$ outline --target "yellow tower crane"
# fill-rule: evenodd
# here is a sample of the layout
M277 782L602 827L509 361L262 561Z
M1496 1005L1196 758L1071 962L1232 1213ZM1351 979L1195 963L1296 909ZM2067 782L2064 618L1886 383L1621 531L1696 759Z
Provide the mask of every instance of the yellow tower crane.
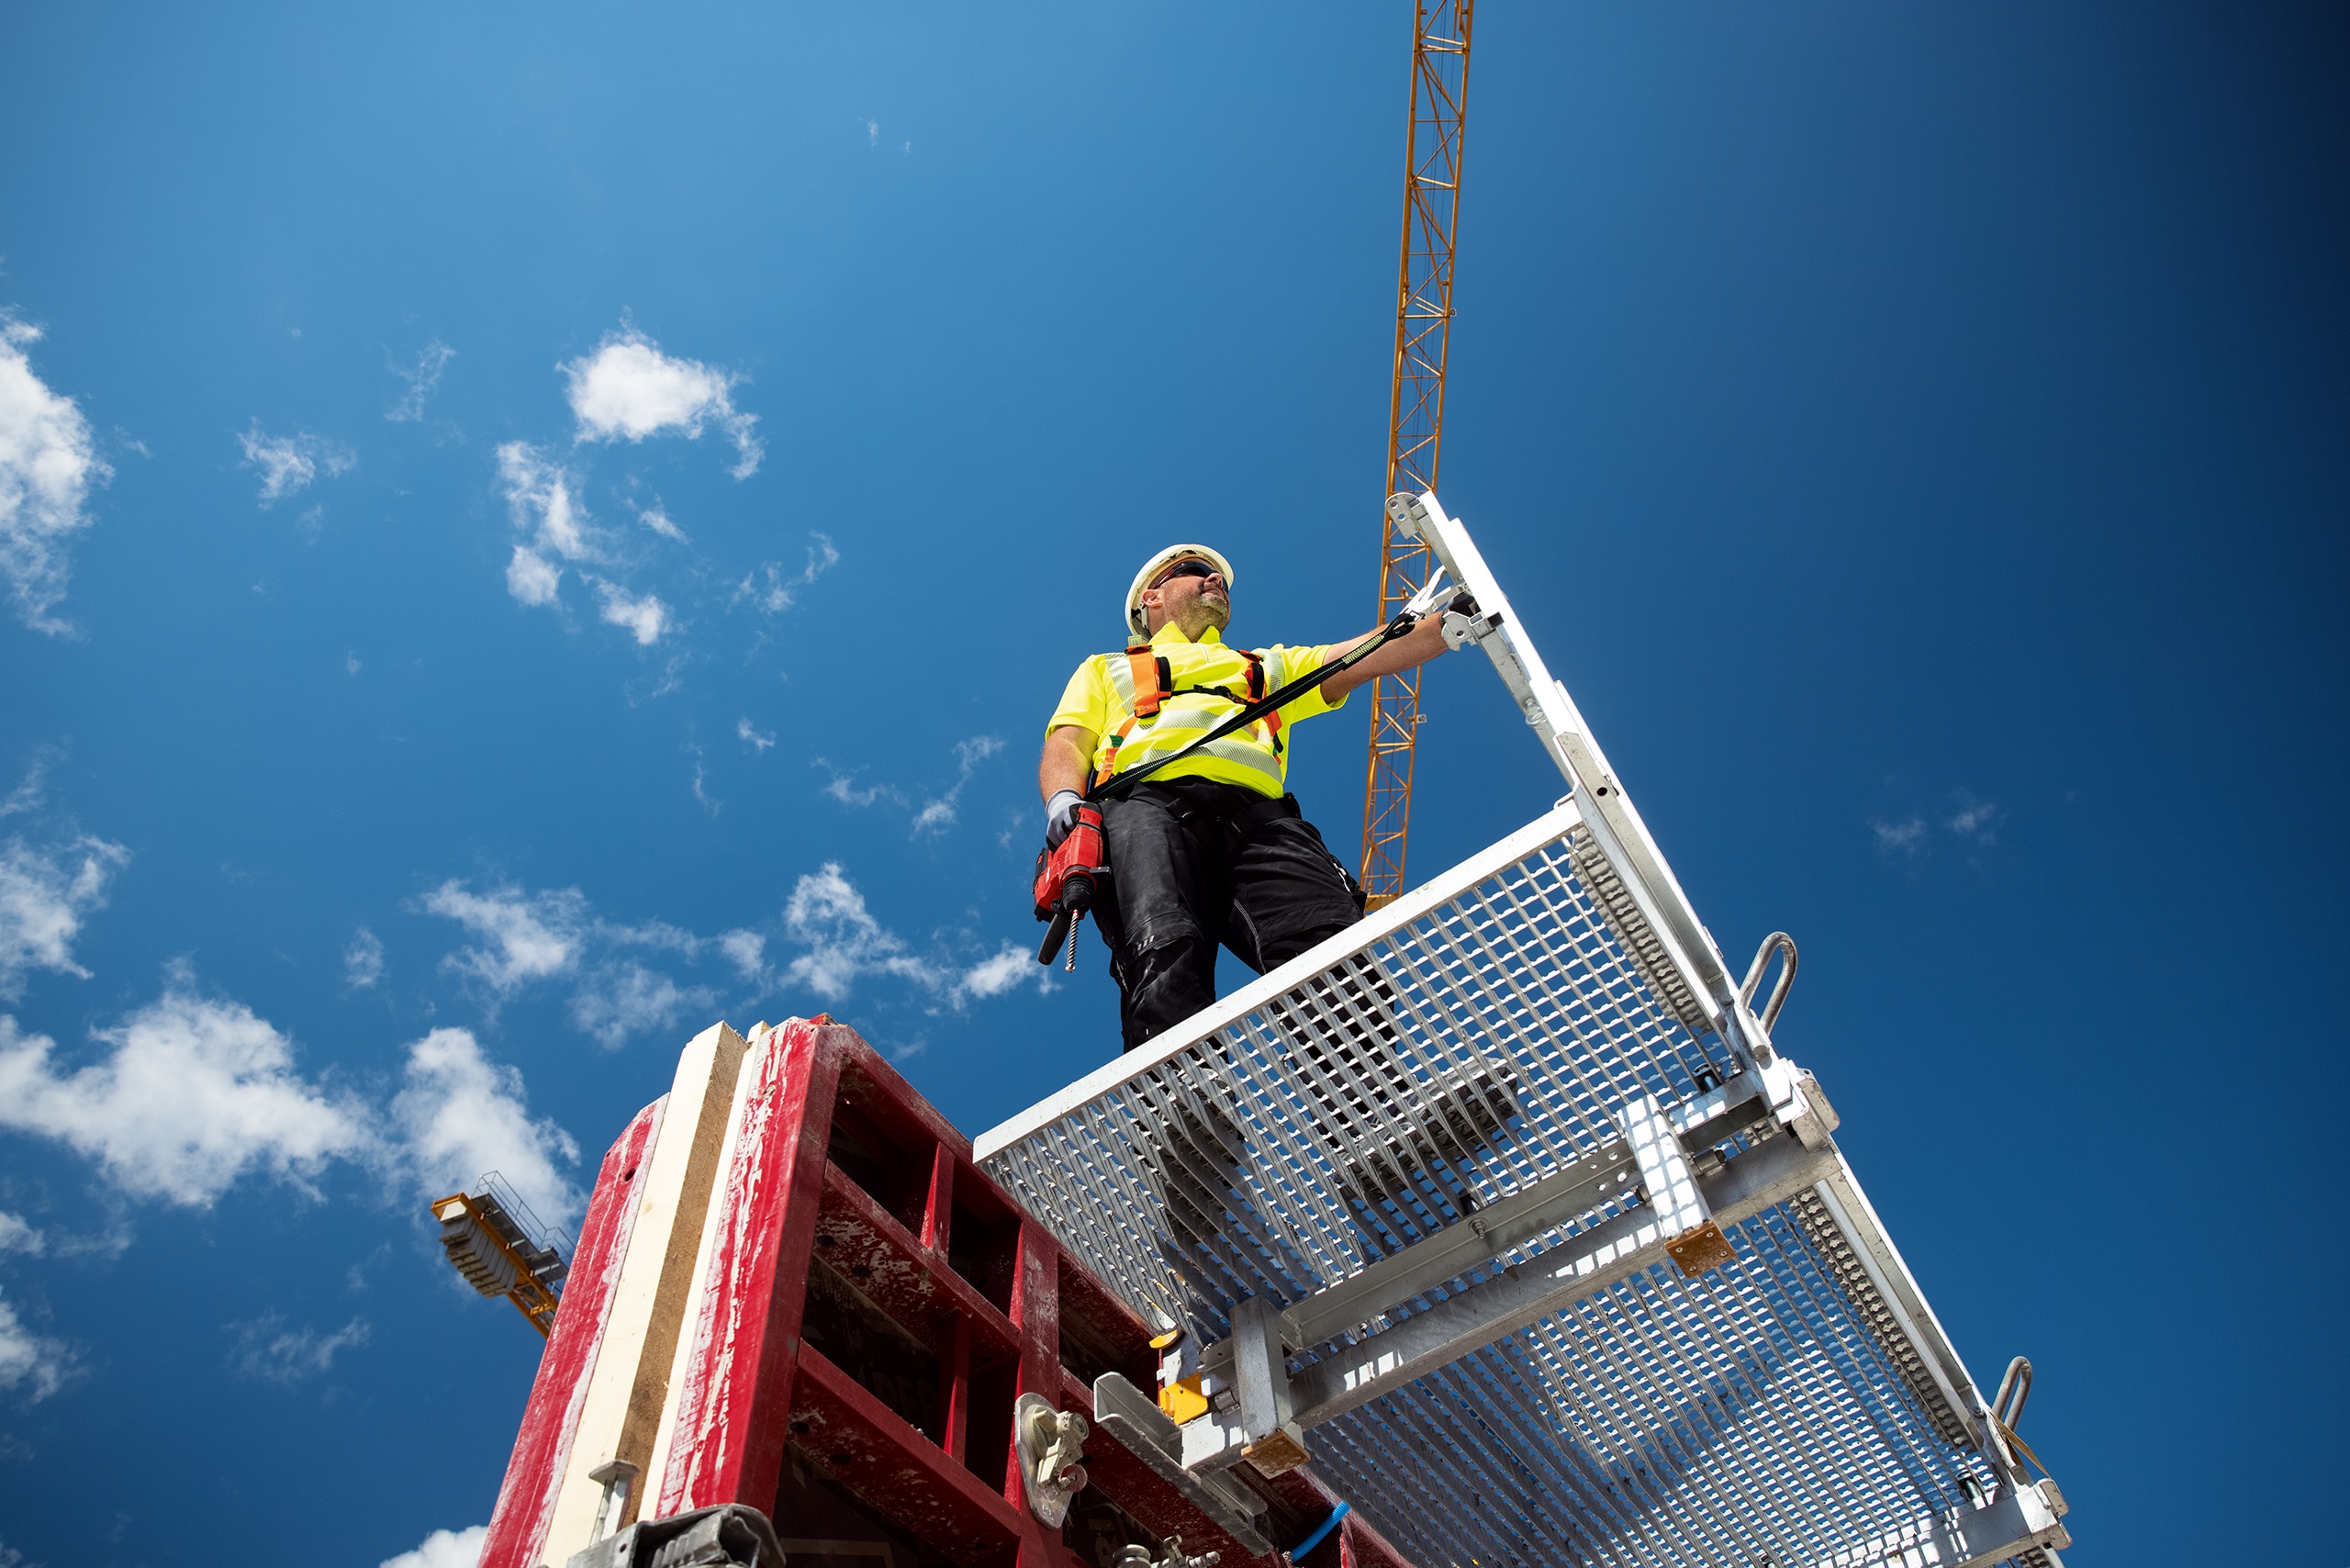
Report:
M1473 0L1416 0L1386 484L1381 492L1382 528L1379 621L1389 621L1426 585L1433 561L1427 543L1398 536L1384 510L1385 497L1400 490L1415 494L1437 487L1442 431L1447 356L1453 308L1454 257ZM1360 879L1371 909L1377 909L1403 892L1421 677L1417 669L1373 680Z

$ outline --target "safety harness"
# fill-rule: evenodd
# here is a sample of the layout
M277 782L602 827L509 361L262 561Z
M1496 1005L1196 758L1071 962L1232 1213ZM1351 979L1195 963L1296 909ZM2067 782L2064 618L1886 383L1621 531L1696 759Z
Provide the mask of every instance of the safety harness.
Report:
M1133 710L1109 739L1091 790L1097 793L1116 775L1118 750L1137 724L1154 721L1169 698L1195 693L1218 697L1246 710L1262 703L1267 689L1262 656L1252 651L1236 649L1247 662L1247 691L1245 695L1222 686L1177 688L1168 656L1157 655L1149 644L1141 644L1125 649L1134 695ZM1278 759L1283 753L1282 722L1277 711L1268 710L1260 714L1273 755Z

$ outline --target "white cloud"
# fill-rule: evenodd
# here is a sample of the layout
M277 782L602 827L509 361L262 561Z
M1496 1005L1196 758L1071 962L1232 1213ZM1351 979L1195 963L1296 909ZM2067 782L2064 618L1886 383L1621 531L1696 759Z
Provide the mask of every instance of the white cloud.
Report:
M321 469L331 478L356 467L357 454L347 445L302 431L291 437L268 437L256 420L248 431L238 437L244 453L243 465L258 468L263 476L259 503L265 509L311 485Z
M19 783L0 803L0 818L31 812L39 809L44 799L46 776L51 755L49 748L39 749Z
M170 975L163 995L112 1030L93 1030L93 1038L114 1048L106 1059L67 1075L52 1067L53 1040L21 1031L14 1017L0 1015L0 1126L55 1139L96 1161L115 1184L131 1194L207 1207L248 1170L259 1170L302 1187L333 1158L362 1154L371 1143L364 1109L330 1096L293 1070L293 1043L242 1004L198 996L185 970Z
M911 825L915 835L944 832L957 822L961 794L980 764L1002 749L1003 744L997 736L979 735L959 742L955 746L957 767L957 778L947 790L914 807ZM832 775L822 793L852 809L864 809L884 800L901 807L911 805L906 791L887 783L861 787L856 782L862 769L844 773L825 757L812 757L811 764Z
M634 1035L667 1027L691 1010L714 1006L716 995L703 987L683 986L624 953L631 948L675 953L691 964L711 941L658 920L625 926L598 918L576 888L529 894L509 884L476 893L453 879L427 895L421 904L430 913L457 920L480 941L443 959L443 967L476 980L493 1007L534 980L577 976L568 1013L575 1025L608 1048L617 1048Z
M74 962L71 946L85 917L105 904L107 880L130 857L125 846L86 834L59 847L37 849L17 836L0 846L0 998L20 998L28 971L45 969L87 978L89 972Z
M30 1256L41 1256L47 1249L46 1238L20 1215L0 1211L0 1255L19 1252Z
M1920 849L1926 828L1923 819L1915 815L1896 823L1872 820L1871 825L1877 847L1881 852L1914 855Z
M588 905L576 889L545 891L530 898L510 884L473 894L461 880L450 879L426 895L422 906L430 913L456 921L487 946L466 947L444 959L444 967L479 980L496 1000L509 994L527 982L568 971L577 963L588 922Z
M803 985L825 1002L837 1002L847 996L860 977L885 974L910 981L938 1002L959 1012L970 1000L998 996L1016 987L1033 970L1043 989L1051 989L1048 973L1011 942L979 963L965 968L942 956L924 958L911 951L905 942L879 924L837 863L827 862L815 873L800 877L783 913L786 935L806 950L785 966L777 979L783 983ZM758 950L746 942L727 949L746 973Z
M37 1402L55 1393L75 1370L72 1349L62 1341L36 1333L24 1324L5 1296L0 1296L0 1392L24 1391L28 1401Z
M739 975L747 981L764 982L766 976L764 958L765 936L747 929L736 929L722 934L715 940L721 951L735 968Z
M1954 792L1961 807L1944 824L1952 833L1986 846L1995 842L1996 832L2004 816L1994 802L1975 799L1970 791L1961 789Z
M290 1386L330 1371L336 1353L368 1342L371 1328L364 1319L356 1318L329 1336L308 1327L287 1328L282 1316L273 1309L248 1322L226 1326L237 1335L237 1347L231 1357L231 1367L241 1374Z
M517 546L505 574L509 593L527 607L554 603L562 573L557 562L597 559L590 535L590 521L573 495L572 478L561 465L551 460L543 451L520 442L510 442L497 448L497 457L513 525L525 538Z
M619 1049L631 1036L667 1028L689 1009L708 1009L716 1003L714 995L702 988L681 989L672 980L633 960L622 960L588 977L574 995L570 1017L578 1028L593 1036L607 1049Z
M1042 985L1048 983L1049 967L1036 964L1035 953L1006 941L996 954L964 971L959 990L970 997L984 999L1007 993L1034 977Z
M460 1531L436 1529L416 1548L382 1562L379 1568L477 1568L486 1543L487 1525L477 1525Z
M695 440L713 422L735 442L739 460L731 471L735 479L747 478L758 466L764 451L754 431L756 417L735 410L730 392L743 378L696 361L664 355L654 341L630 325L606 336L595 353L557 365L568 381L567 397L576 420L576 440L643 442L648 436L673 431Z
M696 756L692 782L692 792L697 802L713 819L722 812L723 802L710 794L706 788L706 767L699 747L695 747Z
M907 953L902 940L882 927L870 913L860 892L846 879L838 862L827 862L815 873L800 877L783 914L789 938L809 949L784 968L783 980L805 986L827 1002L845 998L860 975L873 971L895 974L934 988L940 978L933 966Z
M537 607L554 602L558 598L562 570L526 545L517 545L507 568L506 582L510 595L525 606Z
M979 764L1002 749L1002 742L997 737L983 734L957 743L956 749L958 766L957 780L944 794L925 803L916 813L912 823L914 833L941 832L955 823L960 794Z
M373 988L381 980L385 968L385 948L383 943L366 926L358 928L342 954L345 974L345 984L352 989Z
M787 578L780 562L764 562L739 583L730 597L730 605L748 601L769 616L791 608L796 601L796 589L812 585L823 572L838 563L840 555L829 535L812 532L813 543L807 547L807 563L800 573Z
M488 1061L470 1031L442 1027L409 1047L401 1091L392 1103L390 1119L402 1164L420 1194L430 1200L468 1187L482 1174L495 1170L543 1219L565 1226L575 1222L585 1200L563 1170L579 1159L576 1141L551 1119L530 1116L523 1080L518 1070Z
M602 602L601 620L628 629L641 646L655 643L673 625L670 607L654 595L632 596L618 584L599 578L595 584Z
M762 753L778 744L774 734L763 734L755 728L746 715L738 721L737 734L739 739L753 745L755 752Z
M64 596L70 570L69 539L94 522L84 509L90 487L107 482L113 471L97 454L90 426L73 400L54 394L33 372L25 348L41 337L39 330L0 309L0 574L6 574L16 615L31 629L56 635L73 631L71 623L49 613Z
M641 510L639 514L640 521L654 532L680 543L689 543L688 535L668 516L657 499L653 507Z
M448 362L454 357L454 350L435 338L420 353L413 369L393 364L392 372L407 383L407 390L385 415L386 420L394 422L416 422L422 419L426 405L434 392Z
M843 774L825 757L811 758L811 766L822 767L833 776L822 791L829 797L854 809L866 809L883 798L903 805L904 795L891 785L876 785L859 789L855 783L856 772Z

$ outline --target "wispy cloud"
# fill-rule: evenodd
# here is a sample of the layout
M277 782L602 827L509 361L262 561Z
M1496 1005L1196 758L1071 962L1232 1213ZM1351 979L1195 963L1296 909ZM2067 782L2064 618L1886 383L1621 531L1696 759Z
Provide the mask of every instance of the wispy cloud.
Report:
M87 916L105 906L107 887L115 873L131 858L126 846L88 834L69 834L40 844L15 834L0 845L0 1000L21 998L28 974L40 969L88 978L89 972L74 960L72 947ZM35 795L22 803L24 785L0 816L30 810L38 801L38 775L27 779Z
M0 1392L17 1393L35 1404L58 1391L78 1369L73 1349L62 1340L37 1333L25 1324L5 1294L0 1296Z
M811 766L825 770L831 777L822 791L828 797L853 809L867 808L885 799L902 805L906 802L903 793L891 785L859 786L856 780L863 769L844 773L825 757L811 757Z
M527 607L545 605L557 601L562 569L557 561L577 561L590 556L588 518L574 498L570 475L542 450L521 442L509 442L497 448L497 458L513 526L526 537L515 546L506 572L509 592Z
M765 959L766 938L758 933L748 929L735 929L722 934L715 941L723 956L733 965L739 976L746 981L763 982L766 977Z
M912 811L911 827L914 835L943 833L957 822L962 792L982 763L1003 748L1002 739L993 735L979 735L957 743L954 748L957 763L957 778L942 793L923 796L918 802L902 788L890 783L859 784L862 768L845 772L824 756L811 758L811 765L830 775L822 793L851 809L867 809L883 801Z
M1887 854L1913 855L1919 852L1926 833L1926 824L1921 817L1914 815L1898 822L1891 823L1874 819L1870 824L1879 851Z
M639 521L654 532L678 543L689 543L688 538L680 526L669 518L657 498L653 507L639 510Z
M371 1330L365 1319L356 1318L330 1335L307 1327L292 1327L273 1309L250 1321L224 1326L237 1339L229 1362L232 1370L241 1375L290 1386L328 1372L338 1352L367 1343Z
M587 901L577 889L554 890L527 896L510 883L475 894L461 881L453 879L426 895L421 903L426 912L456 921L481 942L446 957L442 967L478 981L494 1003L527 982L569 972L576 963L590 924Z
M13 610L27 627L53 635L73 633L73 623L50 613L65 596L71 564L70 539L95 521L85 510L90 488L108 482L113 471L98 455L90 426L73 401L55 393L35 375L26 350L42 336L40 330L0 309L0 575L6 575Z
M959 1011L970 1001L1002 995L1033 976L1042 990L1052 989L1048 971L1010 941L976 962L960 962L941 950L921 955L878 921L839 864L828 861L814 873L800 877L783 913L784 935L802 950L774 977L781 985L803 987L823 1001L834 1003L846 998L862 978L886 976L911 982L932 1004ZM757 949L744 944L744 952L755 959Z
M681 985L631 956L632 951L670 952L691 965L712 942L659 920L631 925L600 919L577 888L529 892L507 883L477 892L453 879L426 895L420 904L427 912L458 922L476 940L442 959L442 968L465 978L491 1012L535 982L566 979L574 985L569 1012L574 1025L609 1048L617 1048L631 1036L669 1026L689 1011L715 1006L717 995L705 988Z
M706 1012L717 1006L716 993L705 988L681 988L669 978L630 958L605 967L588 977L575 993L570 1006L573 1023L609 1050L618 1050L632 1036L669 1029L690 1011Z
M406 383L407 390L387 410L384 418L392 422L420 422L450 360L456 356L453 349L436 338L419 353L413 366L392 364L392 373Z
M711 794L707 788L707 769L699 747L693 747L695 754L692 790L696 801L707 814L715 817L722 811L723 802Z
M840 554L829 535L815 532L807 549L807 563L799 573L787 577L779 561L762 562L739 582L729 600L730 605L746 603L769 615L779 614L794 606L798 589L812 585L822 573L839 563Z
M914 815L912 828L916 834L943 832L956 822L960 795L979 765L1002 749L1002 742L996 736L979 735L956 744L958 770L956 782L942 794L925 803Z
M41 1231L32 1226L21 1216L11 1213L0 1212L0 1256L15 1253L31 1256L42 1256L47 1250L46 1238Z
M342 954L346 987L355 990L372 988L379 982L385 970L385 948L381 940L365 926L358 928Z
M355 468L358 455L348 445L303 431L291 436L273 437L264 432L256 419L250 430L238 437L244 454L242 465L256 468L263 476L259 499L263 510L311 485L322 470L330 478Z
M1961 786L1951 790L1949 814L1916 811L1896 821L1872 819L1870 825L1877 851L1885 857L1918 857L1929 856L1942 832L1979 849L1996 845L1998 831L2009 815L1995 802L1978 798L1970 790Z
M2006 816L1994 802L1977 799L1967 790L1961 788L1953 792L1958 804L1956 812L1943 823L1951 833L1982 846L1994 844L1998 828Z
M755 753L762 753L777 745L776 735L764 734L756 730L746 715L738 721L737 734L739 739L754 747Z
M739 459L730 471L737 480L746 478L759 467L764 447L755 433L755 417L735 409L731 392L744 377L694 360L664 355L655 341L630 324L607 335L594 353L558 365L567 380L567 397L576 420L576 439L582 442L640 441L655 435L674 432L694 440L714 423L733 440Z

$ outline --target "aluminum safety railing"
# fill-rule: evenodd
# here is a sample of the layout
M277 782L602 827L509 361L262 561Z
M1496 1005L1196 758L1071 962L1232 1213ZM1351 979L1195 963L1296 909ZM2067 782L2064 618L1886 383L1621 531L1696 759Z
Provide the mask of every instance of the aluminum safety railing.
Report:
M978 1161L1140 1313L1208 1348L1193 1383L1215 1406L1182 1428L1154 1422L1168 1458L1218 1488L1245 1452L1263 1470L1286 1430L1329 1481L1422 1562L1686 1566L2048 1563L2068 1540L2053 1482L2031 1485L1831 1138L1836 1117L1814 1081L1777 1053L1564 692L1543 669L1465 533L1425 496L1404 515L1477 602L1448 617L1448 633L1492 655L1572 789L1551 812L1344 933L979 1139ZM1153 1426L1114 1388L1097 1402L1103 1418Z

